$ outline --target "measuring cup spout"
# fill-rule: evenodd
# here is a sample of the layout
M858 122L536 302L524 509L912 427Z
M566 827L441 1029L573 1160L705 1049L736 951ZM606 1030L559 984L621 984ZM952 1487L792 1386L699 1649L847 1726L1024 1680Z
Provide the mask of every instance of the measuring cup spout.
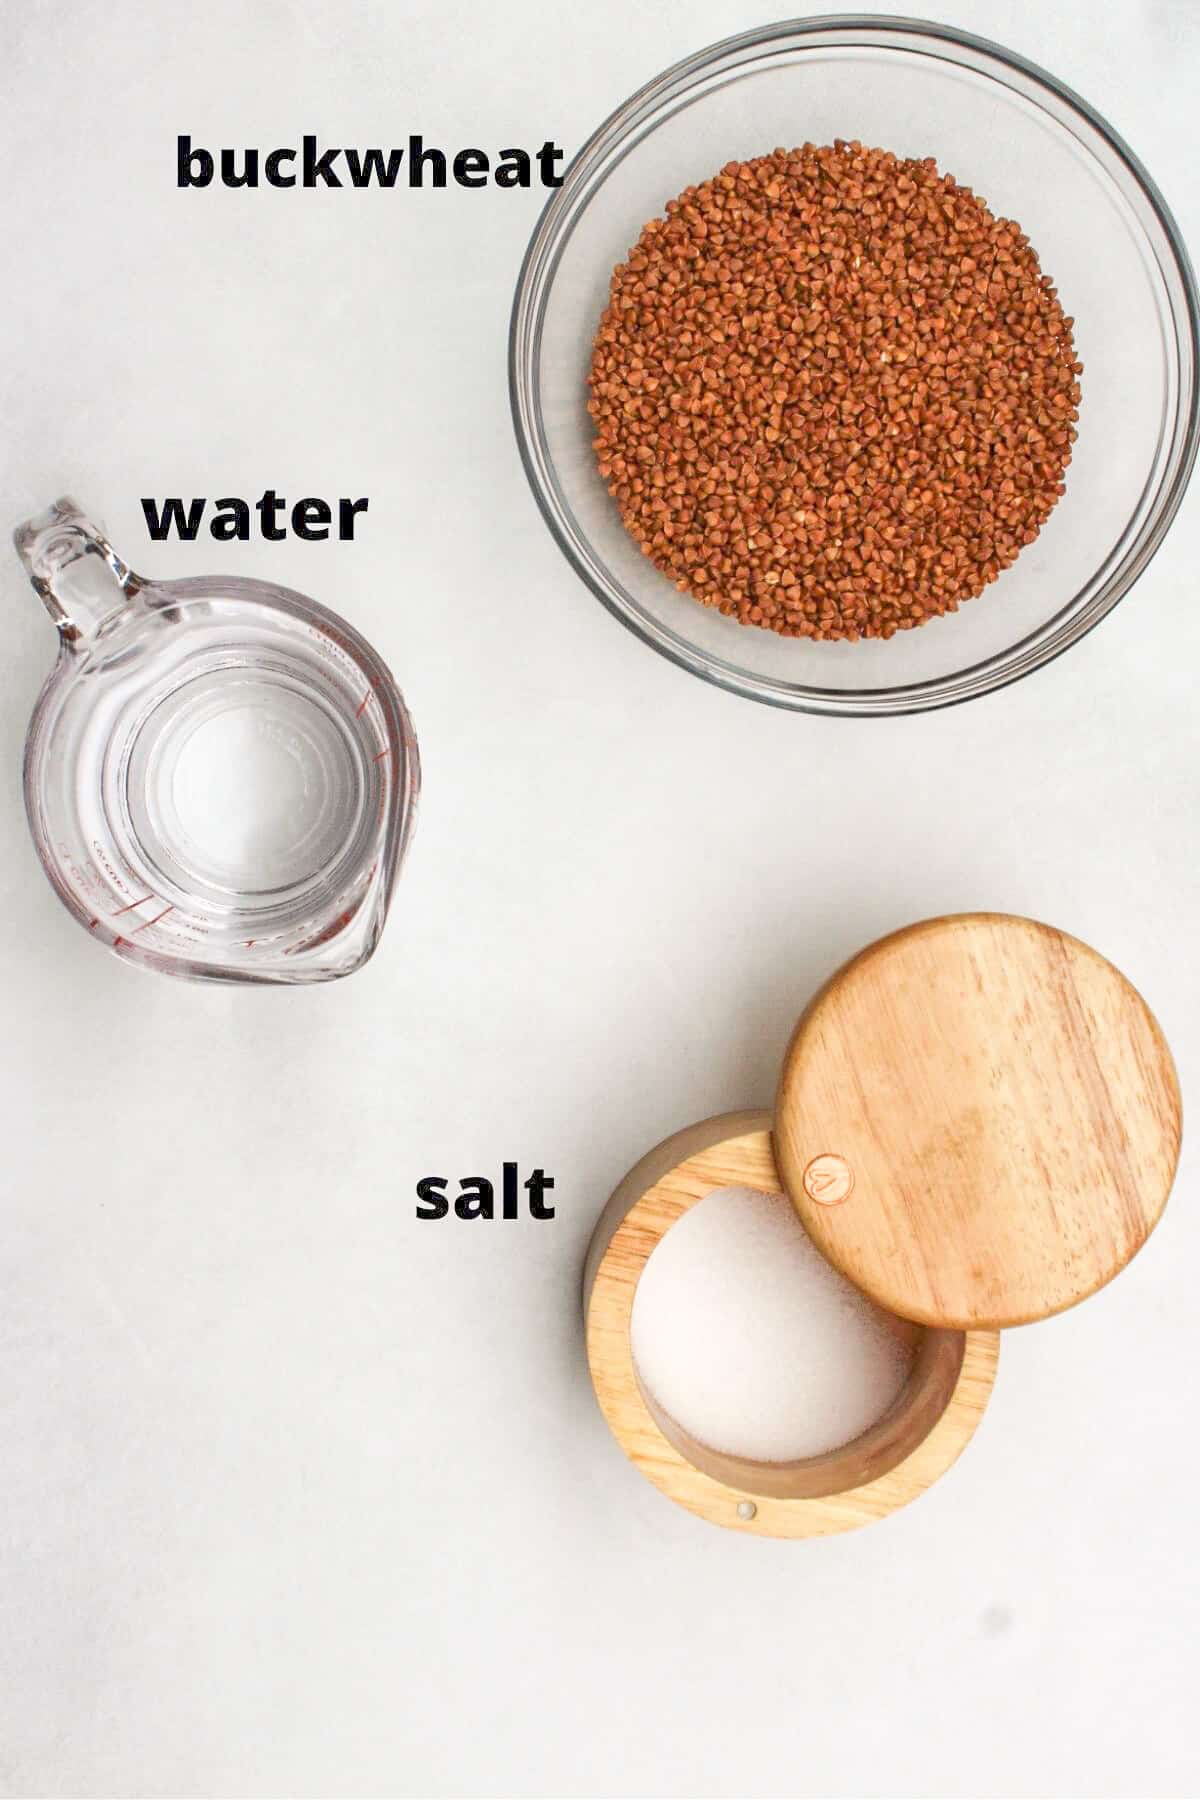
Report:
M20 525L13 534L16 549L35 589L54 621L64 645L75 650L87 642L113 615L129 607L142 585L137 576L113 549L100 529L92 524L75 501L65 497L55 502L45 513Z

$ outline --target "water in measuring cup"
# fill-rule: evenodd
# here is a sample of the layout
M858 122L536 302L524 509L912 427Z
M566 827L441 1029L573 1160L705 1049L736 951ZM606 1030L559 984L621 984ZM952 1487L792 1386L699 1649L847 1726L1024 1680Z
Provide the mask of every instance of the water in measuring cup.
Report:
M152 583L133 576L93 528L65 501L17 543L60 629L60 657L35 712L26 748L26 799L33 834L53 884L83 925L120 953L173 972L227 979L282 981L324 979L359 966L375 945L412 820L418 781L416 746L406 709L384 664L346 622L292 591L231 577ZM66 545L56 561L56 532Z
M327 861L332 824L346 815L363 777L352 753L315 704L306 697L251 679L222 680L192 708L179 708L170 728L160 732L146 789L158 818L159 834L178 862L186 861L193 874L238 892L284 887Z
M296 948L354 905L376 873L372 852L391 771L380 766L392 752L358 668L325 634L244 600L180 597L158 615L158 630L131 647L119 633L97 645L73 698L77 721L63 717L61 734L76 747L61 774L72 782L81 808L82 849L104 888L116 890L122 938L143 948L213 953Z
M158 699L137 723L128 748L125 785L115 825L132 857L152 882L175 898L207 896L214 907L230 907L246 918L301 898L314 882L354 853L359 836L368 819L376 740L345 717L316 672L293 665L264 670L241 663L225 663L196 674Z

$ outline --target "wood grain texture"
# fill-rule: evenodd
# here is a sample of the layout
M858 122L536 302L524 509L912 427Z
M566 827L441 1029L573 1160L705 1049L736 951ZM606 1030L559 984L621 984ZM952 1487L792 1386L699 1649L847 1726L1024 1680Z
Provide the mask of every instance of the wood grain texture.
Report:
M1108 1282L1142 1246L1163 1211L1175 1173L1181 1137L1181 1100L1170 1051L1146 1003L1122 974L1090 947L1050 927L1008 915L976 914L926 921L879 941L846 965L818 995L799 1023L784 1062L775 1115L775 1148L786 1190L814 1240L833 1264L886 1309L927 1325L965 1329L1007 1326L1045 1317L1075 1304ZM850 1183L828 1175L841 1162L851 1171Z
M736 1185L775 1195L783 1189L772 1149L769 1113L726 1114L676 1134L642 1160L617 1188L599 1221L589 1254L584 1289L587 1353L597 1400L616 1439L635 1466L669 1498L712 1523L762 1536L798 1538L835 1534L883 1518L925 1491L954 1461L975 1430L992 1388L999 1340L992 1332L924 1331L897 1319L896 1328L916 1344L912 1377L888 1413L857 1440L826 1455L783 1464L761 1463L715 1451L686 1434L640 1386L629 1339L636 1285L653 1250L673 1224L709 1192Z

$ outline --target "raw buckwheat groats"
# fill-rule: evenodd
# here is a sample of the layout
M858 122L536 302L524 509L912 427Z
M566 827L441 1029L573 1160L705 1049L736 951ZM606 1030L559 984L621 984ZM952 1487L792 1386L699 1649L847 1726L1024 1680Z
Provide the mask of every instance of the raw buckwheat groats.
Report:
M1064 489L1080 394L1071 326L1025 235L935 165L840 141L735 163L670 202L615 273L594 346L589 382L598 466L635 541L679 589L735 618L789 635L826 639L891 637L978 595L1036 536Z

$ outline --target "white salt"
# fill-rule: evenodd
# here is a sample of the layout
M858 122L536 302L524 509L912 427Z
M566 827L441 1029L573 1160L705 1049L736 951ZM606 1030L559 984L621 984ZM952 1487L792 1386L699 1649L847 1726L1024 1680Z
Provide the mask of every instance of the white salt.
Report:
M780 1462L825 1453L850 1441L880 1418L900 1392L911 1370L911 1346L894 1321L830 1266L811 1241L786 1198L731 1187L708 1195L673 1226L648 1260L637 1289L630 1328L640 1380L663 1409L691 1436L713 1449L762 1461Z

